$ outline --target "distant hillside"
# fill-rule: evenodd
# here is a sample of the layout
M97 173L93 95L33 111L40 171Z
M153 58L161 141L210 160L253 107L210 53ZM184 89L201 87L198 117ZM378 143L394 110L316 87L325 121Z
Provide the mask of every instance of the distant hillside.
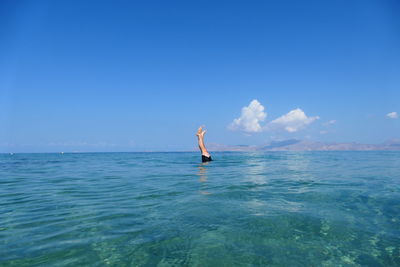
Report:
M289 139L291 140L275 141L271 142L268 144L260 146L236 145L231 146L227 145L217 144L208 144L208 149L211 151L359 151L396 150L400 150L400 139L398 139L387 141L381 144L374 144L346 143L327 143L293 139Z

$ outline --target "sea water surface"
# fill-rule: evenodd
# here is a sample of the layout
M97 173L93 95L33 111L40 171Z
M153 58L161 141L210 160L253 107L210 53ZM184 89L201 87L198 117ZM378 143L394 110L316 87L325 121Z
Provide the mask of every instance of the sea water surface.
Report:
M0 155L0 266L400 266L400 152L271 152L237 153L212 153L214 162L200 163L200 153L100 153L28 154Z

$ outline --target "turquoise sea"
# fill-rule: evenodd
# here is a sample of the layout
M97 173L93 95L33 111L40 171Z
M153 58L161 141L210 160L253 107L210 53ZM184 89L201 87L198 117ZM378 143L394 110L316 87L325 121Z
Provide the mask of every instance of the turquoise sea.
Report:
M214 161L207 164L200 163L200 153L122 153L0 154L0 266L400 266L400 152L221 152L212 154Z

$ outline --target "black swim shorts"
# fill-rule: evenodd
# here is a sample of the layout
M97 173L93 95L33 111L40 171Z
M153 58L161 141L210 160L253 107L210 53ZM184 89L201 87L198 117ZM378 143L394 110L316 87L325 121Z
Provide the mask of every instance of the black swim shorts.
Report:
M207 156L202 155L202 162L205 162L212 161L212 160L211 156L207 157Z

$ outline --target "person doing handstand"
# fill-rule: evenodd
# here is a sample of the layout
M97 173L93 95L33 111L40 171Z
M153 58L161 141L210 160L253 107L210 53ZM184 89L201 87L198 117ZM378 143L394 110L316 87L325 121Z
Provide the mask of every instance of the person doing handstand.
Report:
M206 132L207 131L202 129L204 128L201 126L200 126L196 134L196 135L198 138L198 143L202 156L202 162L205 162L212 161L211 155L208 152L204 144L204 135Z

